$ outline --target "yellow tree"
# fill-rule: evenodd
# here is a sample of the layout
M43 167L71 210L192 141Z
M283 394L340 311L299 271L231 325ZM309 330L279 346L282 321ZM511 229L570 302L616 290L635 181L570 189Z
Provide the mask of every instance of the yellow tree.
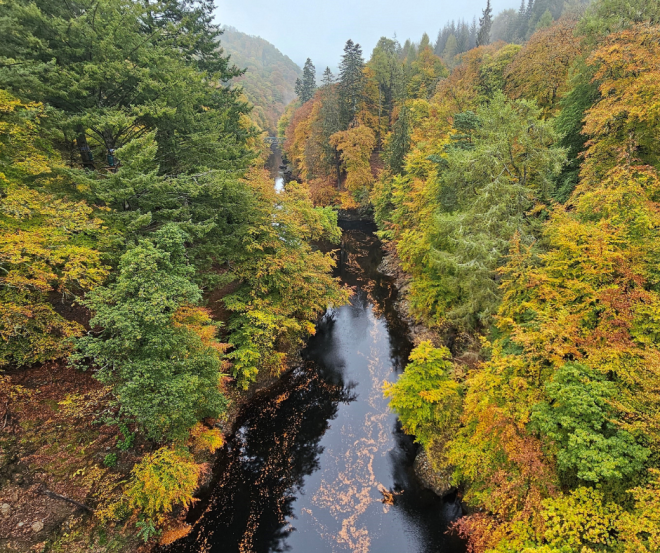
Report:
M369 190L375 182L371 167L371 156L376 144L376 139L374 131L363 124L334 134L330 138L330 144L341 152L341 158L346 174L345 186L354 196L363 190Z
M575 22L570 20L562 20L550 27L537 31L517 55L507 68L504 75L506 82L505 91L510 98L515 99L522 98L535 100L546 116L556 113L560 98L567 90L569 69L576 58L581 52L579 37L575 36Z
M0 201L0 340L0 365L11 364L26 365L66 355L72 345L66 339L82 332L81 323L67 320L56 312L55 302L71 301L74 296L92 288L104 280L107 274L99 253L93 246L94 236L100 228L100 221L92 216L92 209L83 202L75 202L32 188L47 186L57 179L55 171L57 164L51 160L39 135L39 120L43 115L43 108L37 104L23 104L4 91L0 91L0 187L2 194Z

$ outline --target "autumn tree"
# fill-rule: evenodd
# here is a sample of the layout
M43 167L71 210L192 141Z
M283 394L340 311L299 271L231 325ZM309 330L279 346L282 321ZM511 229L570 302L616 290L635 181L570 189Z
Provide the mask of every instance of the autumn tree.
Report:
M10 364L24 366L64 356L70 352L71 343L68 339L81 334L83 330L81 323L65 319L58 311L57 306L68 303L102 283L107 276L109 268L103 263L97 240L101 231L101 222L86 203L61 198L48 191L48 185L63 179L57 172L62 169L43 134L44 107L40 104L26 104L0 89L0 237L0 337L0 366Z
M346 189L355 194L362 190L370 188L374 180L370 163L371 155L376 145L376 138L374 132L368 127L364 125L359 125L344 131L336 133L330 137L330 142L340 153L343 167L346 172Z
M561 98L567 91L569 70L574 61L581 52L579 38L575 36L575 21L563 20L552 26L535 33L507 68L505 75L506 84L505 91L513 99L521 98L534 99L543 110L545 117L557 111Z

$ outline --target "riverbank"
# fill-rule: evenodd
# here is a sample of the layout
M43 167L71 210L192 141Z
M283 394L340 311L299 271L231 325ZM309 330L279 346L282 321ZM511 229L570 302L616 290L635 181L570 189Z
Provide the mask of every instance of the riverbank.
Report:
M407 297L412 279L402 268L393 243L384 245L385 254L379 269L382 273L391 277L398 291L398 296L395 307L400 316L406 323L409 330L410 339L416 347L423 341L429 341L436 347L449 347L459 376L466 375L469 370L475 368L481 362L480 351L480 345L474 336L465 333L461 333L449 327L437 329L430 328L414 316L411 311L410 303ZM414 465L415 473L426 488L430 489L440 497L445 497L457 491L451 480L453 467L444 465L438 468L434 466L432 459L442 459L443 455L444 444L435 442L431 456L422 446L418 450Z

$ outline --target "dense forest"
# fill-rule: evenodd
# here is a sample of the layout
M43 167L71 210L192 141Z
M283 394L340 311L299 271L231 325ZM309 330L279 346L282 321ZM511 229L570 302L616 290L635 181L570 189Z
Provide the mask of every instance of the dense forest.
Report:
M347 41L338 77L326 70L317 89L311 61L300 84L298 103L288 109L279 127L297 179L308 184L316 206L333 205L373 213L384 241L410 280L406 298L410 314L435 332L436 340L419 342L402 377L384 390L404 427L424 447L437 473L449 472L470 511L454 527L476 552L648 552L660 550L660 328L656 311L660 297L657 263L659 236L658 61L660 54L660 4L641 0L598 0L591 3L531 1L493 18L489 1L478 21L452 23L441 29L435 46L426 34L418 44L382 38L366 61L360 45Z
M410 316L430 330L414 349L404 373L383 391L406 431L414 436L437 474L448 474L468 513L452 525L474 553L648 553L660 551L660 153L660 4L646 0L522 0L520 9L494 14L489 1L478 19L446 23L433 42L427 33L417 42L381 38L367 61L360 44L347 40L337 75L317 69L309 58L301 71L266 42L214 24L212 0L6 0L0 3L0 549L10 551L135 551L173 542L191 532L184 518L230 430L229 420L256 385L273 380L297 363L297 354L328 307L347 303L350 293L333 275L335 253L317 245L339 243L338 210L348 210L376 221L379 237L406 283L404 302ZM280 193L274 190L264 135L276 126L294 177Z
M171 541L188 530L177 521L209 469L210 454L224 443L218 424L235 394L262 375L280 374L327 305L345 302L347 295L331 275L334 257L311 248L311 240L338 240L337 215L331 208L314 208L305 187L292 185L277 195L263 161L270 152L250 118L250 107L228 83L242 73L220 49L221 32L212 22L213 3L205 0L56 0L13 0L0 4L0 364L0 396L2 512L0 538L3 551L46 547L46 537L77 508L95 513L91 521L78 516L47 542L52 551L129 550L133 539Z
M245 95L253 107L251 117L259 127L272 135L276 134L277 124L286 107L296 98L295 87L296 80L302 75L302 71L291 59L284 55L271 44L260 37L250 36L231 27L223 27L222 47L237 67L245 70L244 74L231 81L241 86Z

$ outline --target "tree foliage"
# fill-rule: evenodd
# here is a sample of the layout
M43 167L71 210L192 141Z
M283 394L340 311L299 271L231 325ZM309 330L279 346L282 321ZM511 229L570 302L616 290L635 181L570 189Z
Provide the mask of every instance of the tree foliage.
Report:
M106 287L98 288L86 297L85 303L95 314L90 324L103 330L96 335L89 335L79 339L76 359L80 362L89 357L98 368L97 377L104 383L113 385L123 413L134 418L151 438L183 441L196 422L206 417L216 417L224 410L225 401L218 388L221 364L220 357L221 350L205 330L214 325L206 314L186 309L202 300L200 290L191 280L195 271L186 258L184 243L186 236L174 226L167 226L153 234L153 239L142 241L123 255L120 261L116 280Z

